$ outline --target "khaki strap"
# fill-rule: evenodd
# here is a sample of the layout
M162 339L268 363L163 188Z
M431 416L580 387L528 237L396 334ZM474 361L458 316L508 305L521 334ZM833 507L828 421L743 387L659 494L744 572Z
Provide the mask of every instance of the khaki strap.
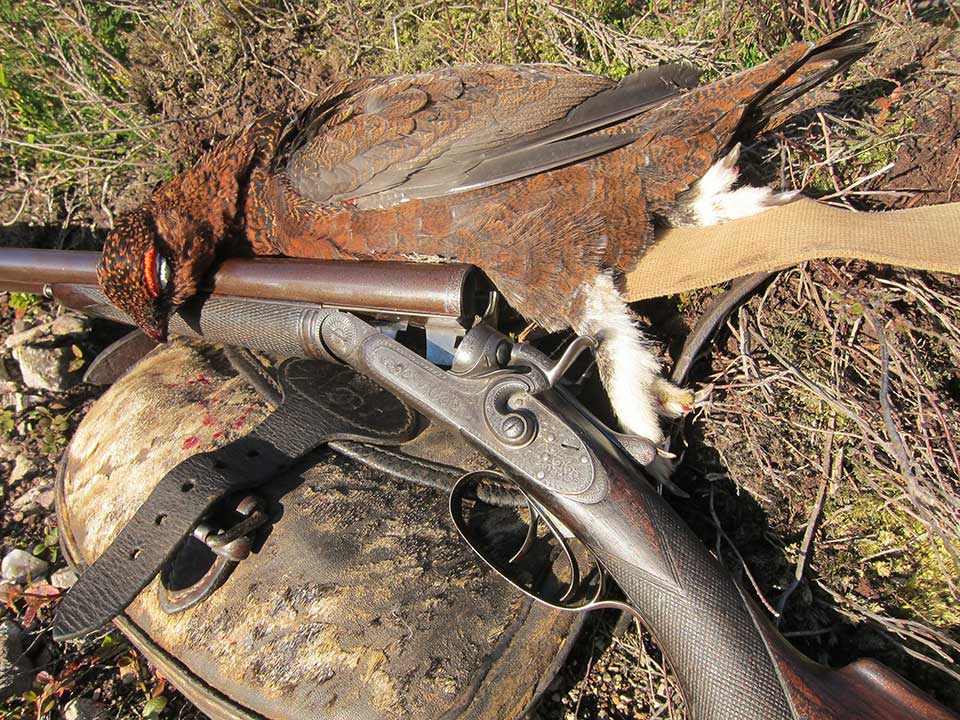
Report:
M626 276L626 296L629 301L674 294L687 290L709 286L740 276L787 267L808 260L820 258L849 258L919 269L960 274L960 202L895 211L862 213L837 208L809 199L802 199L751 217L711 227L666 229L658 233L656 244L641 259L637 268Z

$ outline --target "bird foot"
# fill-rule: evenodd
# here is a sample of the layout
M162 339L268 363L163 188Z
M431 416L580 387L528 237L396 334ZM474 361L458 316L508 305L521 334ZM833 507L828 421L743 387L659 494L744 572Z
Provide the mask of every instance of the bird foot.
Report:
M644 467L644 471L654 480L679 495L689 497L670 480L674 469L674 459L658 454L653 461Z
M717 164L724 170L734 175L734 180L739 173L738 162L742 146L741 143L736 143L728 154L721 159ZM727 190L732 185L733 179L727 186Z
M775 193L770 188L748 186L732 189L739 175L738 163L741 147L738 142L726 156L717 161L697 183L692 189L693 200L691 204L696 225L701 226L715 225L731 220L757 214L772 207L786 204L800 197L799 191Z

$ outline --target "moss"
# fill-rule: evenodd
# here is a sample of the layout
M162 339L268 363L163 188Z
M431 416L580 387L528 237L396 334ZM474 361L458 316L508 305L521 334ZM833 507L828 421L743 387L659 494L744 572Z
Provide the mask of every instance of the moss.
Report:
M954 584L960 583L960 576L941 540L929 537L925 524L903 511L899 504L886 500L898 496L901 491L887 480L861 464L854 464L850 478L825 505L825 514L831 520L822 528L816 570L832 586L854 595L880 613L885 608L896 608L897 616L923 621L944 627L960 625L960 607L945 589L945 571ZM875 484L880 484L882 495L870 487Z

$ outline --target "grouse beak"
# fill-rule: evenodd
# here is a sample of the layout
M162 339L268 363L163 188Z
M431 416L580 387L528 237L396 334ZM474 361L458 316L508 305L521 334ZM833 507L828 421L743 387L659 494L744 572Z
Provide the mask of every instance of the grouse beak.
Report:
M143 325L141 328L143 331L150 339L159 344L167 342L168 332L167 323L163 321L159 323L147 325Z

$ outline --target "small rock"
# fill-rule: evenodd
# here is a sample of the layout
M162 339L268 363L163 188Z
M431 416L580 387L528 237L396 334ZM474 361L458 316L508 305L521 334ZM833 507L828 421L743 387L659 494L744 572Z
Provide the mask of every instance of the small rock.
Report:
M56 569L50 576L50 584L59 589L68 589L74 585L78 579L77 573L68 566Z
M43 348L25 345L14 348L13 354L19 363L24 385L31 388L37 388L55 391L62 391L74 386L80 381L80 373L69 369L70 363L76 359L72 349L68 347L52 348Z
M53 336L59 338L70 336L71 337L85 334L89 329L90 325L89 321L85 316L69 313L65 313L54 320L49 330Z
M26 515L41 509L48 509L52 504L52 498L44 494L52 492L51 488L47 485L41 484L37 484L27 490L20 496L10 504L10 509L15 513ZM50 502L50 505L45 505L44 502Z
M9 478L9 482L13 484L17 483L32 474L37 469L35 464L26 454L19 454L16 458L14 467L11 472Z
M0 573L2 577L13 582L22 583L39 579L45 575L49 566L47 562L21 549L14 549L5 556L0 564Z
M104 720L109 716L105 705L88 698L75 698L67 703L63 711L63 716L65 720Z
M18 385L11 381L0 381L0 407L7 408L13 408L16 406ZM0 366L4 363L0 362Z
M23 631L17 623L8 620L0 624L0 698L22 694L31 688L34 668L28 657L24 655L23 638Z
M15 399L15 410L19 413L36 406L42 403L43 397L31 394L17 393Z
M32 327L20 330L8 336L4 342L4 346L9 349L25 345L36 341L44 337L48 332L52 326L52 322L44 322Z
M54 319L9 335L4 341L4 346L8 349L39 343L52 340L54 344L61 344L85 333L90 329L90 321L83 316L71 313L67 313Z
M46 510L50 510L54 504L56 495L54 489L45 489L40 492L38 499L38 503L40 507Z

